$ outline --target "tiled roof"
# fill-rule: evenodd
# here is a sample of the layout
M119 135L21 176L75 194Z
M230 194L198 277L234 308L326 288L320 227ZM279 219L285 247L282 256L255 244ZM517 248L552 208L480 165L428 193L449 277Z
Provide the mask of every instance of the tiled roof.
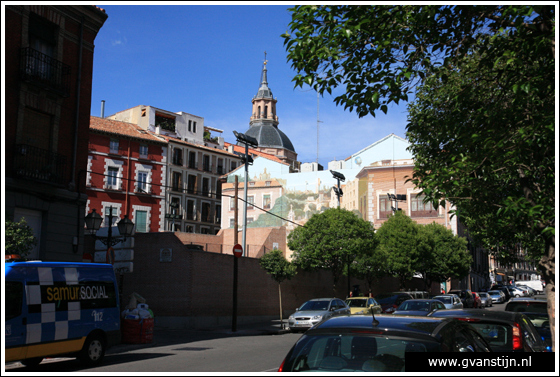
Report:
M257 156L266 158L273 161L289 166L289 164L282 161L277 157L273 155L249 148L249 153L253 155L257 155ZM243 146L239 146L235 144L224 142L224 146L225 145L227 149L229 146L233 146L235 152L237 152L243 154L245 153L245 147Z
M203 149L213 152L217 152L219 153L228 155L232 157L236 157L238 158L240 157L226 150L215 148L209 147L204 145L198 144L193 143L176 138L171 137L163 135L159 135L168 141L172 141L178 143Z
M283 187L283 186L278 180L274 179L269 179L267 180L255 181L251 181L248 187L249 188L262 188L279 187ZM232 189L234 188L234 183L228 182L222 184L222 191ZM244 182L239 182L238 184L238 188L243 188L244 186ZM267 187L266 182L270 182L270 183Z
M95 131L139 139L165 144L166 140L165 139L154 135L142 129L136 125L131 123L92 116L90 116L90 130Z

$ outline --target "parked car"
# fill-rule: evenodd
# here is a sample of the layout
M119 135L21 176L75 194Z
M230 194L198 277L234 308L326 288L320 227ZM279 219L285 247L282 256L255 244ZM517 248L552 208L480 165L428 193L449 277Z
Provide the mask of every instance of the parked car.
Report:
M377 315L372 323L372 317L364 316L346 316L330 318L309 330L300 338L290 350L279 368L279 372L382 372L398 372L405 371L405 362L406 352L491 352L491 348L475 329L468 323L451 319L410 316Z
M464 289L462 290L451 290L447 293L452 294L456 294L461 300L463 304L464 308L474 308L475 302L474 298L470 289Z
M477 292L477 293L481 300L482 306L483 307L488 307L492 306L492 300L488 293L486 292Z
M434 311L439 310L444 310L446 309L443 303L436 299L412 299L404 301L393 313L393 315L410 315L425 316Z
M429 292L425 291L404 291L400 293L407 293L411 295L414 299L429 299L430 297L430 296Z
M505 294L500 290L492 290L488 291L488 294L491 298L492 299L492 303L504 303L505 301Z
M494 311L466 310L448 310L444 311L438 311L430 314L429 317L450 317L460 319L469 323L478 331L491 347L494 352L546 352L546 346L538 332L529 319L525 314L521 313Z
M414 298L410 294L401 292L392 292L390 293L381 293L375 296L376 301L380 304L384 313L391 313L395 311L399 305L405 301Z
M463 309L463 304L460 299L456 294L446 294L442 295L434 296L433 298L441 301L447 309Z
M517 287L511 286L507 287L508 291L509 290L511 297L525 297L529 296L528 291Z
M498 284L496 284L491 287L491 290L499 290L503 292L505 296L505 301L508 301L511 297L511 295L509 291L506 286Z
M552 345L550 325L547 308L547 303L546 299L536 297L530 298L513 298L506 304L505 311L512 312L521 312L528 316L531 321L541 336L550 351Z
M350 314L350 309L346 303L342 300L337 298L320 298L307 301L301 307L297 308L295 313L289 316L288 321L288 326L291 331L307 330L318 323L333 316Z
M382 313L382 308L373 297L348 297L345 301L349 308L352 315L370 314L375 313L373 314L378 314Z
M476 292L472 292L474 301L474 308L483 308L482 301L480 297Z
M537 291L530 287L525 285L518 284L516 286L525 290L528 290L529 294L529 297L534 296L537 294Z
M517 281L516 284L519 285L524 285L530 287L536 291L538 295L538 293L543 293L544 291L544 285L541 280L527 280L523 281Z

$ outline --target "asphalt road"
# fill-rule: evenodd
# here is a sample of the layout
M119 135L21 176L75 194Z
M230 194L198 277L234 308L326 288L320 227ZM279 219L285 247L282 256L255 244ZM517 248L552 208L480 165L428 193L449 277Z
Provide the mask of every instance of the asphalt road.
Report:
M172 372L184 373L217 372L276 372L289 350L301 335L288 333L279 335L219 336L208 339L200 339L186 342L154 347L149 347L121 352L107 354L101 366L93 368L84 368L76 359L64 358L46 359L39 366L32 368L26 368L19 364L6 365L6 372L33 372L37 373L60 372L71 372L106 373L137 372L167 373Z

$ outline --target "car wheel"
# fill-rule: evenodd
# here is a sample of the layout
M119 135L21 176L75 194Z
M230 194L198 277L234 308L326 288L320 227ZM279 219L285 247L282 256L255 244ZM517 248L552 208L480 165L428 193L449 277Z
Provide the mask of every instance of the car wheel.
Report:
M87 338L84 344L83 348L78 357L84 364L91 366L100 364L105 354L106 349L106 345L104 339L98 334L90 334Z
M22 364L27 367L34 367L38 365L42 362L43 358L44 357L36 357L34 358L30 358L20 361L21 363Z

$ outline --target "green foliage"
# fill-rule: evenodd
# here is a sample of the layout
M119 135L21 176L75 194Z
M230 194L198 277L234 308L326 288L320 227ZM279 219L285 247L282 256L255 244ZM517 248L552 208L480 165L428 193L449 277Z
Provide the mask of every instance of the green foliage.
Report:
M417 244L418 225L409 217L401 211L396 211L396 213L390 216L376 232L379 242L379 247L386 258L385 262L388 273L393 276L399 278L401 288L404 288L405 282L413 278L419 261L420 255Z
M293 252L293 263L299 267L308 270L327 269L331 270L335 287L342 274L346 265L357 257L375 248L375 234L372 225L349 211L343 209L331 208L319 214L313 215L304 227L299 227L293 230L288 236L288 246Z
M338 104L362 117L380 110L387 114L389 104L408 100L416 85L421 84L437 67L455 65L457 60L471 52L477 38L486 37L490 39L499 34L506 34L537 50L548 49L553 57L554 35L553 24L554 6L502 5L443 5L439 6L411 5L382 6L359 5L304 5L291 8L292 16L288 31L282 35L292 67L297 73L293 80L297 88L307 84L323 95L325 91L331 94L339 87L346 89L333 100ZM517 50L500 48L491 50L488 65L498 61L513 65L531 61L516 55ZM533 85L515 79L508 84L516 86L517 90L532 90ZM515 34L520 29L522 35Z
M6 220L5 227L5 255L16 254L25 259L38 241L33 233L33 229L28 225L23 217L18 223L10 220Z
M462 237L455 236L451 230L440 224L434 223L426 225L418 225L418 243L419 258L416 271L421 273L425 282L426 288L430 287L432 282L442 282L448 279L461 279L468 275L472 261L472 258L467 248L467 240Z
M259 260L260 266L279 284L286 279L290 280L297 273L296 266L285 259L281 250L272 250L272 251L263 255Z

